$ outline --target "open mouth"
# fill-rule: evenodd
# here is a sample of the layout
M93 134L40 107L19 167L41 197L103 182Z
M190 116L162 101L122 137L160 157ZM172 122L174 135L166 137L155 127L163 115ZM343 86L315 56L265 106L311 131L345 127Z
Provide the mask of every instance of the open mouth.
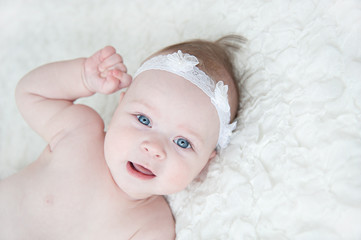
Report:
M138 164L128 161L127 165L127 169L130 174L136 177L144 180L148 180L153 178L157 176L155 175L154 175L152 171Z

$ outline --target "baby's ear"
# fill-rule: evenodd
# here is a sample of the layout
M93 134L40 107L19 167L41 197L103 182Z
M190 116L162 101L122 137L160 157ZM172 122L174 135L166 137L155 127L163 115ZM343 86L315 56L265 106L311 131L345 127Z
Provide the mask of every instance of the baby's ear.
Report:
M217 152L216 150L215 150L213 150L209 158L209 161L213 159L215 156L216 158Z

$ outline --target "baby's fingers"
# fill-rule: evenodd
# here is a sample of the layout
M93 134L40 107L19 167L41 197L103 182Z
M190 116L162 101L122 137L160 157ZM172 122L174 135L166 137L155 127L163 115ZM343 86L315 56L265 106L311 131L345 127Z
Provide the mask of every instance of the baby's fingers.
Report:
M99 92L106 94L110 94L119 90L119 80L115 77L110 74L108 74L108 75L104 81L102 85L101 91Z
M109 68L113 68L117 66L119 66L119 69L122 70L126 71L126 69L124 65L122 64L123 60L121 56L118 54L112 54L112 55L103 60L103 61L99 66L99 71L102 72Z
M116 53L116 49L114 47L110 46L108 46L104 47L104 48L100 50L100 61L104 61L107 58Z
M124 72L117 69L113 69L112 71L112 75L119 80L119 89L124 88L129 86L132 80L132 77L128 74Z

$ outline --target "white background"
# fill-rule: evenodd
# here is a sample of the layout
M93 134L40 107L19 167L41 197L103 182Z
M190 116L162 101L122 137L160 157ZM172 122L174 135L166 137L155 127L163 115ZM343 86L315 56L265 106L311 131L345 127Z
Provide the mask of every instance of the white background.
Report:
M141 61L151 53L170 44L194 38L216 39L224 34L235 33L244 35L248 40L243 53L239 55L236 64L239 70L245 77L240 83L242 92L237 130L232 139L231 146L209 165L208 171L182 192L168 197L177 222L178 239L316 239L361 239L361 16L361 1L312 0L295 1L287 0L232 0L136 1L116 0L111 1L83 0L65 1L40 1L0 0L0 179L13 174L37 158L46 144L25 123L16 109L14 91L17 81L30 70L48 62L90 55L107 44L113 45L122 54L131 74L135 72ZM108 123L119 94L109 96L98 95L81 101L96 109Z

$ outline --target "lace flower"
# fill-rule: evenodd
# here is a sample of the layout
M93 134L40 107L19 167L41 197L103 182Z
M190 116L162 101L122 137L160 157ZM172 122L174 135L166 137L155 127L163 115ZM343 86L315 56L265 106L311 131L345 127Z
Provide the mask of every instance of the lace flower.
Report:
M223 81L219 81L216 85L214 91L214 96L211 100L213 104L216 108L219 116L220 122L220 130L218 142L218 148L225 148L228 144L230 140L232 133L236 126L236 122L229 124L230 118L230 107L228 101L228 86L224 85Z
M178 50L178 52L171 54L167 55L168 62L168 66L172 68L173 69L177 69L181 71L187 72L193 70L193 69L199 62L197 58L191 55L182 53L181 50Z
M226 112L230 111L230 107L228 103L228 86L226 85L224 85L223 81L218 81L220 82L217 82L214 92L215 95L214 102L219 108L222 112Z

